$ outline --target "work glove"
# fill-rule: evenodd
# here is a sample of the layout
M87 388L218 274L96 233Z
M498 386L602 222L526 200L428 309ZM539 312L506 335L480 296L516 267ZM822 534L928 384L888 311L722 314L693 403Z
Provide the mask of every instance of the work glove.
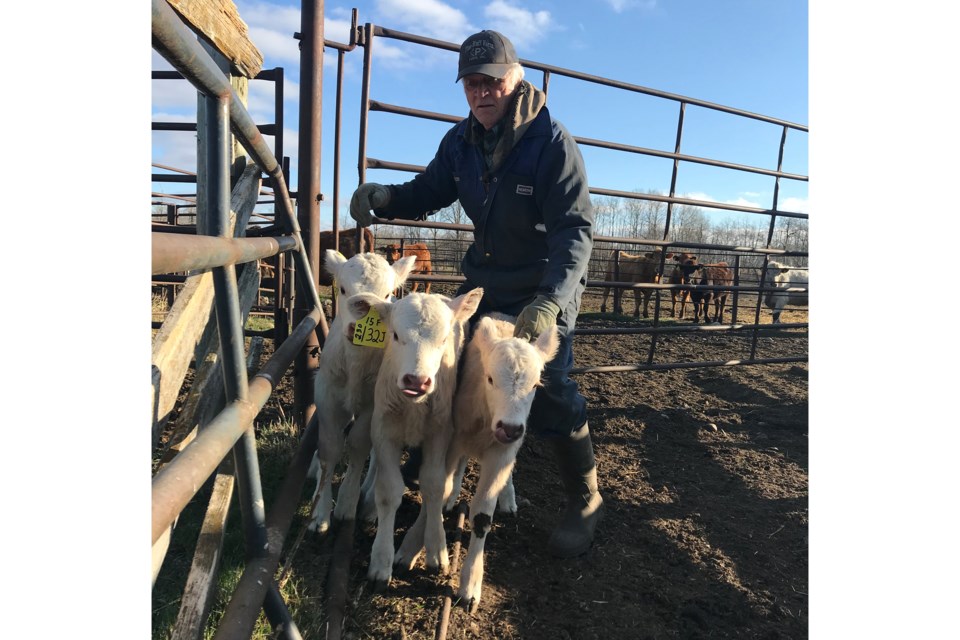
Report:
M556 324L556 319L560 312L560 307L545 296L539 294L533 302L523 308L517 318L515 325L514 336L530 341L534 340L544 331Z
M367 227L371 224L373 217L370 210L384 207L389 203L391 195L389 190L386 186L375 183L364 183L359 186L352 196L350 204L350 214L360 227Z

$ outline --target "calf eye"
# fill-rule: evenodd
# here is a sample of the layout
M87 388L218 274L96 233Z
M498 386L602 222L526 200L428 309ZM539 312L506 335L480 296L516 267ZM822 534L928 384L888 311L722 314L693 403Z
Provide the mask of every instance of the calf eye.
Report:
M398 335L394 331L393 336L394 341L399 341Z
M340 287L340 293L345 295L345 289L344 287Z
M488 376L487 380L488 384L493 385L493 382L492 377Z

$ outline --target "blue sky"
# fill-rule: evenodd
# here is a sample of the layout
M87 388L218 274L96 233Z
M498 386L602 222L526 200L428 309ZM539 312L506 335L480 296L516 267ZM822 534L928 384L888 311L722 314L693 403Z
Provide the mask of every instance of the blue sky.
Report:
M808 124L808 3L799 1L739 0L724 1L610 0L591 2L535 0L495 0L483 3L431 0L377 0L351 3L326 2L325 30L327 39L347 43L351 9L357 7L360 21L456 43L484 27L499 30L512 40L521 58L752 112L803 125ZM574 135L672 152L679 110L675 102L553 75L550 81L549 107ZM371 98L389 103L461 116L468 114L461 88L455 82L457 54L380 38L376 42ZM264 58L264 68L285 68L285 154L293 160L291 185L296 189L299 69L297 41L291 35L300 30L299 1L241 1L236 4ZM781 128L689 105L685 117L682 153L772 169L776 167ZM399 162L427 164L448 124L373 112L370 117L368 156ZM690 198L768 208L772 205L774 178L683 163L678 177L677 194ZM673 162L582 146L591 186L626 191L638 189L668 193ZM357 179L357 149L362 48L346 55L341 153L341 220ZM321 209L321 225L329 228L331 218L336 51L325 50L324 117L321 180L326 200ZM196 95L184 82L152 81L152 112L155 121L194 120ZM196 165L192 133L153 133L152 161L190 170ZM808 134L790 130L785 151L784 171L808 175ZM781 180L779 209L809 213L807 182ZM252 82L249 109L257 123L273 122L271 84ZM409 180L413 174L370 169L367 180L389 183ZM182 193L185 185L157 183L154 191ZM153 53L153 68L169 68L159 55ZM540 85L542 73L528 70L528 79Z

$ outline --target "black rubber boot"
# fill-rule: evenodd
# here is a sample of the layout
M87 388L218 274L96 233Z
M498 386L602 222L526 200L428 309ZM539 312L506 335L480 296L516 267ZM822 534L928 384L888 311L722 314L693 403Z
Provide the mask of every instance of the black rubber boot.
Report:
M567 438L551 439L557 458L560 476L567 502L559 523L553 531L548 541L548 551L557 557L566 558L574 557L587 552L591 546L597 524L602 516L603 501L598 490L596 466L588 425L586 423Z

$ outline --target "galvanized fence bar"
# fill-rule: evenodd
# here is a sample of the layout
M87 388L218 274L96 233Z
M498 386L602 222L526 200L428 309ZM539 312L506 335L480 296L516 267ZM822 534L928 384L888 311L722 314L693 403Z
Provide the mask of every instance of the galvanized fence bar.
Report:
M165 274L195 270L203 270L243 263L275 255L282 252L298 250L299 246L298 238L294 236L264 237L256 238L230 238L188 234L175 232L153 232L152 236L152 275Z
M316 309L302 321L249 383L246 400L232 402L175 458L154 477L152 485L152 544L166 530L213 472L260 411L310 332L314 331L322 314L321 309Z

